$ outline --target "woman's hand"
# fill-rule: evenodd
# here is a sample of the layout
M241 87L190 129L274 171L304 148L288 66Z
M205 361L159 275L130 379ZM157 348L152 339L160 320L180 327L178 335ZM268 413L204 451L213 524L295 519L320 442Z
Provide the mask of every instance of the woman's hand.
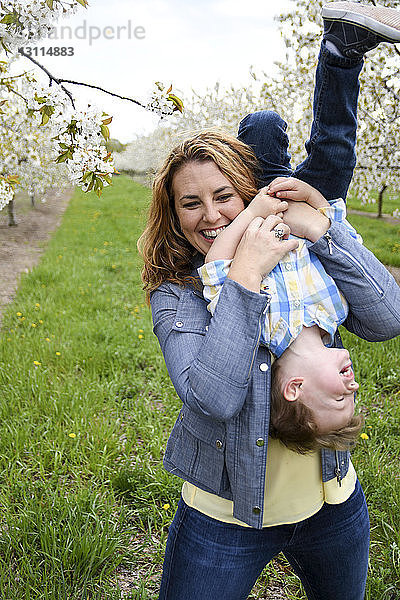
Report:
M267 189L269 193L277 197L276 198L281 199L305 202L316 209L330 205L324 197L317 189L306 183L294 177L278 177L271 182Z
M254 219L246 229L238 246L229 272L228 277L236 281L251 291L259 292L262 278L274 268L284 255L298 247L298 241L287 239L290 232L290 227L282 221L282 217L271 215L265 219L258 217ZM281 232L278 236L276 231Z
M290 228L291 233L299 237L305 238L312 242L315 242L326 233L330 226L330 219L304 202L288 201L288 207L283 216L283 220Z

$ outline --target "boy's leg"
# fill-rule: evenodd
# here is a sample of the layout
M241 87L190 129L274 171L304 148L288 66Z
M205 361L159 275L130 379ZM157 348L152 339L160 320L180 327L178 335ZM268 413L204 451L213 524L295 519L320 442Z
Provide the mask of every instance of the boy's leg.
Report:
M238 138L252 148L256 155L260 165L260 172L258 175L258 187L262 187L268 185L275 177L284 176L290 177L293 173L290 164L290 155L288 151L289 140L286 132L287 124L276 112L264 110L247 115L240 123L238 133Z
M340 197L345 199L356 161L355 148L357 121L357 104L359 88L358 78L363 64L363 55L383 42L396 43L400 41L400 16L398 11L380 6L363 5L355 2L332 2L325 5L321 11L324 21L324 36L317 68L313 110L314 116L310 137L306 145L308 158L296 168L294 175L317 188L328 200Z
M323 41L321 46L316 73L313 109L313 120L311 129L310 138L305 144L308 156L294 171L294 176L306 182L316 188L329 200L341 197L345 200L356 162L355 148L357 124L357 105L359 90L359 77L363 64L362 59L350 59L334 55L327 50Z

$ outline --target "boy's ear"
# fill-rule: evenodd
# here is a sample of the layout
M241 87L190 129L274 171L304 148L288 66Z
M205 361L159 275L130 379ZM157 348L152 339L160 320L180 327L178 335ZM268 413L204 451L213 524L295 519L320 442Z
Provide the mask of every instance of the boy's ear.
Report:
M286 383L283 388L283 394L284 398L288 401L294 401L298 400L301 394L301 387L303 383L304 379L303 377L291 377Z

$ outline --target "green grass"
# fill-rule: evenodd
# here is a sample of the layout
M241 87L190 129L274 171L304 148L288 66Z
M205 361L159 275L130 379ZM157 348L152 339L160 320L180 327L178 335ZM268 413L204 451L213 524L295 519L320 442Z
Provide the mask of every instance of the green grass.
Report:
M363 204L362 202L351 190L347 199L347 204L350 209L361 210L365 212L376 214L378 213L378 196L377 192L371 192L369 198L369 203ZM383 200L383 213L391 215L396 209L400 209L400 202L398 193L388 190L384 193Z
M102 198L77 192L39 265L29 274L23 276L17 297L4 315L0 343L0 598L6 600L43 600L118 599L125 588L127 599L156 600L167 528L178 500L181 481L165 472L160 461L167 438L180 406L152 331L150 310L145 306L141 289L136 242L144 222L150 191L120 176ZM367 344L346 333L345 342L350 347L362 386L358 402L367 416L368 440L360 441L353 458L367 495L372 522L371 565L367 600L388 600L400 584L399 532L400 490L398 475L399 453L399 339L381 344ZM286 598L304 598L297 580L281 557L267 566L251 598L273 598L272 588L285 586Z
M378 257L380 261L387 265L391 265L396 267L400 267L400 221L396 224L389 223L355 214L348 214L348 221L353 225L362 236L365 246L371 250Z

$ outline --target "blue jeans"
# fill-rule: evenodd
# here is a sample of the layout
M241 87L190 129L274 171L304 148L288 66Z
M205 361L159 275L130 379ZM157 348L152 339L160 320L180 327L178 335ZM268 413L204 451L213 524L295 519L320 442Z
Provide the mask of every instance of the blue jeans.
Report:
M357 123L357 105L359 89L358 77L364 63L332 55L322 43L316 74L313 108L313 121L309 140L305 144L308 156L293 172L290 162L291 157L288 151L289 141L286 132L287 124L277 113L270 111L260 111L246 116L240 124L238 134L239 139L252 147L258 159L261 169L258 183L260 187L266 185L279 176L293 176L306 182L319 190L328 200L346 197L356 162L355 147Z
M357 481L356 489L346 502L336 505L324 504L320 511L313 516L296 524L276 526L260 529L249 528L223 523L213 519L187 506L181 499L168 536L163 575L159 600L245 600L266 564L281 550L302 582L309 600L363 600L368 566L369 526L368 512L361 486Z

